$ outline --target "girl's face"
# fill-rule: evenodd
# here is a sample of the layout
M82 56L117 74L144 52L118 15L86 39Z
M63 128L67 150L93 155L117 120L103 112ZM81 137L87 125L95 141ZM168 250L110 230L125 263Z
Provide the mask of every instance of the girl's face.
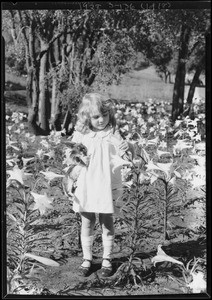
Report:
M100 131L102 130L108 125L109 121L109 112L107 112L104 114L100 113L98 109L94 109L93 112L92 111L90 118L91 116L91 124L94 131Z

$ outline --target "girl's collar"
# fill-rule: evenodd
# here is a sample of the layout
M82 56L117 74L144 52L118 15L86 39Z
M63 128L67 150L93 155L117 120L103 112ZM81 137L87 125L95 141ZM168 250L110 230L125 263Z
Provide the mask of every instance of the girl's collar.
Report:
M88 134L90 138L91 137L96 137L94 136L104 137L108 136L111 132L112 126L108 125L104 130L98 131L94 131L90 130Z

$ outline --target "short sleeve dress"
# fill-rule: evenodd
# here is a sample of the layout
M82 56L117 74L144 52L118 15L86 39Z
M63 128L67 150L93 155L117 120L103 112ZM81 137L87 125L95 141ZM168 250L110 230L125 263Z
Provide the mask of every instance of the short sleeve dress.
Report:
M75 131L73 135L72 142L81 143L87 147L88 154L90 157L89 166L82 169L76 183L75 198L73 202L73 208L75 212L83 212L106 213L114 213L114 201L122 195L122 185L121 170L122 166L116 166L115 159L118 154L118 145L122 139L118 132L113 133L113 129L108 126L104 130L96 132L92 131L85 134Z

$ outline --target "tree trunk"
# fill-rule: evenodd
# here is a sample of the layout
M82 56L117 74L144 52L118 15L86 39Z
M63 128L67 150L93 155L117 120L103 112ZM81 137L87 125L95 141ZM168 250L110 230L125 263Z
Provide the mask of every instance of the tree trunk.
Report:
M205 58L204 56L203 56L198 65L196 69L196 71L191 83L188 94L187 99L187 104L190 105L192 104L193 97L195 92L195 89L198 84L199 80L199 76L200 76L203 69L203 62Z
M1 57L3 64L3 72L2 70L3 76L2 80L3 82L3 94L5 90L5 40L3 36L1 37L2 45L2 59Z
M59 105L59 101L57 97L57 76L58 75L54 74L52 80L52 89L51 106L51 117L50 122L53 130L54 128L56 131L60 131L61 129L61 125L59 120L61 112L60 109Z
M58 92L57 94L58 86L58 73L57 68L60 62L60 48L59 50L60 44L60 39L57 39L51 46L49 50L49 61L51 70L52 78L52 85L51 104L50 123L51 130L61 131L60 115L61 113L59 105Z
M27 73L26 88L26 98L28 109L31 107L32 107L32 102L33 86L33 68L28 67L30 68L27 69Z
M188 53L189 40L190 34L191 29L184 26L186 25L182 25L181 30L181 40L180 38L181 45L179 50L178 63L175 81L174 86L173 96L172 107L172 119L173 123L183 112L184 96L185 81L186 69L186 61Z
M47 93L46 78L46 71L47 65L48 55L46 51L47 47L46 43L42 41L41 44L41 53L44 52L40 60L40 64L39 83L39 109L38 114L39 120L38 118L39 125L44 131L48 132L50 131L49 126L49 118L48 114L50 105Z

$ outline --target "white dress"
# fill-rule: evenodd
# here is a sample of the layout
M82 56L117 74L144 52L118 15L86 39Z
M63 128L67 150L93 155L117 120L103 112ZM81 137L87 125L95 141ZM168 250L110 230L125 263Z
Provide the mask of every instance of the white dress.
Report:
M118 154L118 144L123 140L117 130L114 134L112 128L108 126L104 130L96 132L92 131L86 134L82 134L79 132L75 131L73 135L72 142L81 143L86 146L90 157L89 167L82 169L76 183L75 198L73 204L73 208L75 212L83 212L106 213L114 213L114 201L122 195L122 187L121 170L122 166L116 164L116 158Z

